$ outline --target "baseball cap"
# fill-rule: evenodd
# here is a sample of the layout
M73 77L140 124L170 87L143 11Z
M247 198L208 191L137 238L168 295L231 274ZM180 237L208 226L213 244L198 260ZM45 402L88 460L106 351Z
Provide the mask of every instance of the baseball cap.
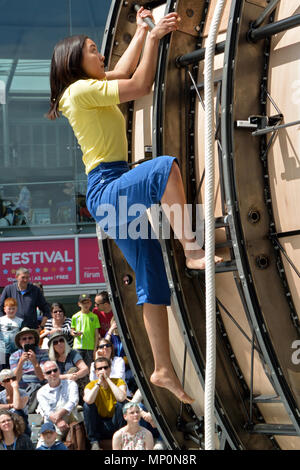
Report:
M79 297L78 302L81 302L87 300L91 300L91 298L89 294L81 294Z
M47 423L44 423L41 427L40 433L42 434L43 433L49 431L56 431L55 425L54 424L50 422L45 422Z

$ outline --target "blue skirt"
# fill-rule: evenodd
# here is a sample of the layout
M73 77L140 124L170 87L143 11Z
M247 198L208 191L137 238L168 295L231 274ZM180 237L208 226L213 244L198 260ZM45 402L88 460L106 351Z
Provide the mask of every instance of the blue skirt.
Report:
M93 217L107 235L114 239L129 264L135 273L138 305L146 303L158 305L170 305L170 291L164 265L160 243L155 237L147 218L146 210L152 206L158 204L163 196L172 165L176 158L168 156L161 156L138 165L130 170L127 162L121 161L100 164L88 174L88 183L86 199L87 208ZM138 230L131 230L139 227L143 227L140 236L137 236Z

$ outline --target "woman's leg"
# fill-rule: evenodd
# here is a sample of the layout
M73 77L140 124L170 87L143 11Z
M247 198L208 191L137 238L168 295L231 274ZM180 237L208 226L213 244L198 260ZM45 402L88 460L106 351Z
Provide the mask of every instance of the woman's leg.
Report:
M164 193L161 199L162 209L165 204L168 208L176 204L180 206L180 210L176 212L176 218L173 212L166 210L165 213L173 230L183 247L186 258L186 266L191 269L205 269L205 252L197 243L193 234L188 211L185 193L180 170L176 162L173 162L170 173ZM222 258L215 256L215 262L217 263L221 262ZM180 212L181 220L178 221L178 212Z
M143 313L145 326L153 353L154 363L154 371L151 376L150 380L154 385L168 389L171 392L181 401L185 403L191 403L194 401L190 396L186 394L175 372L170 358L169 337L168 319L166 306L162 305L156 305L145 303L143 306Z

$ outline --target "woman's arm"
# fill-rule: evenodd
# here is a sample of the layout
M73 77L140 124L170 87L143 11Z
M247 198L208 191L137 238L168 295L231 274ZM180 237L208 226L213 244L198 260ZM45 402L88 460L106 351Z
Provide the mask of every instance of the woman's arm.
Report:
M112 441L112 450L122 450L122 445L121 447L122 441L122 429L116 431L113 436Z
M178 15L175 11L174 13L170 13L160 20L148 35L141 61L133 75L130 79L120 79L118 82L120 103L137 99L150 93L154 80L157 67L159 40L167 34L177 29L178 21Z
M19 388L18 383L19 382L16 381L12 382L13 394L13 408L17 410L21 410L24 409L28 401L29 397L27 396L21 396Z
M115 66L114 70L106 72L106 77L108 80L124 78L122 79L130 78L136 69L142 50L145 40L147 33L148 28L147 24L143 22L143 18L148 17L152 18L152 14L149 10L145 10L142 6L137 13L137 28L135 33L128 47L123 54Z
M79 379L86 376L89 372L89 368L88 367L82 359L80 359L75 364L78 370L77 372L72 373L68 373L61 375L60 374L60 379L65 379L77 381Z
M145 450L153 450L154 445L154 441L152 433L150 431L146 430L145 443Z

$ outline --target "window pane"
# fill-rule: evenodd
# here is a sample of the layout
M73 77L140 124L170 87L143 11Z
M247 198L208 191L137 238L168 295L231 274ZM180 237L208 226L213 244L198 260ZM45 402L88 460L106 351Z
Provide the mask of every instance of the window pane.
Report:
M30 236L47 233L51 229L52 234L68 233L80 225L94 231L94 224L85 207L86 177L81 159L82 155L72 131L66 119L62 117L53 123L45 118L49 105L50 90L49 85L49 74L51 58L55 44L65 36L77 34L85 34L92 38L100 48L107 16L111 4L111 0L54 0L50 2L35 0L2 0L1 5L0 30L0 221L2 236Z

